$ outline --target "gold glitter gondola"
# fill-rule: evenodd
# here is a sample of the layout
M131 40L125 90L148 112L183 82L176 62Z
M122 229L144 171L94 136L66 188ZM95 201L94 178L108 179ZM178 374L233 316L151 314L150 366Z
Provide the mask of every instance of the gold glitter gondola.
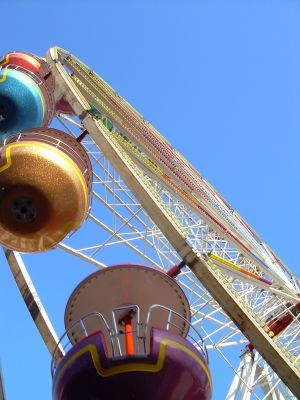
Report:
M66 235L80 227L89 212L92 170L88 156L82 145L69 135L56 129L48 128L36 128L24 132L11 138L1 150L0 169L0 241L4 246L17 251L30 253L48 250L63 239Z

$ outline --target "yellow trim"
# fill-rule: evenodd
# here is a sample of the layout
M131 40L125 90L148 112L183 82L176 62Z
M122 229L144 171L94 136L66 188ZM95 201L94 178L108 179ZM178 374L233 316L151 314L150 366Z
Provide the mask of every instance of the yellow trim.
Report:
M5 60L4 61L0 63L1 66L8 64L9 60L9 55L11 54L7 54Z
M12 164L11 157L11 148L16 146L17 145L13 145L9 147L6 150L6 160L7 160L6 164L5 164L1 167L0 168L0 173L6 169L8 169L11 165Z
M38 91L37 91L41 101L42 105L42 126L44 123L46 115L45 108L45 100L42 92L38 85L36 84L37 88L38 86ZM34 87L32 84L32 82L29 83Z
M74 227L79 226L84 222L85 216L87 212L88 204L88 196L85 182L79 170L74 162L69 160L62 152L62 157L69 165L75 172L83 188L84 194L84 215L82 221L77 223L71 222L67 223L62 229L60 234L51 242L41 248L43 251L50 247L59 240L59 238L65 234L69 227L73 225ZM12 164L11 153L11 149L15 147L27 147L25 146L34 147L39 147L48 150L53 146L34 143L18 143L10 145L6 148L6 157L7 163L0 168L0 173L9 168Z
M239 271L243 270L242 268L216 255L211 253L209 256L210 258L215 260L236 270ZM247 270L246 272L248 272Z
M146 372L155 373L160 371L163 367L165 361L166 355L166 349L167 345L171 345L178 348L188 354L198 362L201 366L206 374L209 381L211 388L212 386L212 381L210 373L205 363L192 351L185 346L171 339L165 338L161 340L160 345L158 359L156 364L136 363L129 363L112 367L105 369L102 365L98 353L96 346L93 344L89 344L81 349L68 359L66 363L64 364L55 378L53 387L55 387L58 379L67 367L75 360L83 354L90 351L94 365L99 375L105 378L111 376L122 373L133 372Z
M0 78L0 82L4 82L6 79L7 75L9 71L10 70L6 70L4 73L2 78Z
M36 58L35 59L32 55L24 53L16 52L15 53L10 53L6 55L5 61L1 62L0 65L0 66L4 66L4 65L8 64L10 56L12 54L17 55L15 54L23 55L25 54L26 56L34 58L37 62L40 69L41 65L41 64Z
M51 248L54 245L64 238L66 234L72 230L72 229L79 228L82 224L83 223L85 218L86 213L85 211L82 221L76 223L74 222L70 222L66 224L65 225L61 230L59 234L50 242L49 242L41 247L41 250L44 251Z

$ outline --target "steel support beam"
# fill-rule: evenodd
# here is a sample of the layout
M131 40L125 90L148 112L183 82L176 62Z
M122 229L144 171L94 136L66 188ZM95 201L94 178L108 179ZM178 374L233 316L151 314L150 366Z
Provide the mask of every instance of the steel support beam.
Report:
M3 248L3 250L16 283L26 305L37 328L51 355L52 355L58 343L58 338L42 304L34 287L28 274L24 264L19 254L9 249ZM58 356L62 357L63 353L62 348L58 352Z
M50 49L46 57L52 73L67 100L80 119L87 130L101 150L103 154L116 170L130 190L147 212L150 217L195 275L238 327L282 380L299 399L300 397L300 373L287 359L268 336L228 289L225 284L221 281L200 255L196 253L188 244L183 233L166 212L157 199L147 187L129 161L110 137L109 132L95 121L84 107L84 102L67 77L61 73Z

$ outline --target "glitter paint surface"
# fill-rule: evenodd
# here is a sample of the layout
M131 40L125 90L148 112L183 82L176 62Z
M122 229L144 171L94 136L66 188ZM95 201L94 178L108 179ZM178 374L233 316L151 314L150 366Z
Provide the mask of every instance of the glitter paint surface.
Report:
M80 171L74 162L59 149L45 144L30 142L24 143L20 142L7 145L2 150L0 166L0 240L5 246L14 250L25 252L35 252L47 250L60 241L71 231L79 228L86 216L88 204L88 195L86 185ZM22 222L16 219L12 212L12 205L18 198L28 198L34 203L37 210L35 218L27 222Z
M0 71L0 104L7 109L7 116L4 120L0 121L0 141L3 142L6 137L12 134L18 133L30 128L42 126L45 118L45 99L38 85L27 75L19 71L6 69Z

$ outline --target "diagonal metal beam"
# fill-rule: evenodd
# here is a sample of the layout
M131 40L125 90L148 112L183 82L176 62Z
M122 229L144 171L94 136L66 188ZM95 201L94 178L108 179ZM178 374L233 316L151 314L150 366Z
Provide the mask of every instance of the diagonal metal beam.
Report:
M50 353L52 355L59 341L57 336L38 295L31 280L24 264L19 253L10 250L3 247L3 250L9 265L14 278L25 303L38 330ZM59 357L63 357L63 350L58 348Z
M61 72L61 68L52 57L51 48L46 55L51 71L67 100L81 120L83 124L103 153L119 174L128 187L144 208L154 222L181 257L190 268L197 278L207 289L241 331L249 340L282 380L299 399L300 397L300 372L277 347L251 315L239 302L224 283L218 277L201 256L194 251L187 243L185 234L168 213L161 203L138 174L131 160L115 142L107 129L97 123L88 113L83 100L66 75Z

